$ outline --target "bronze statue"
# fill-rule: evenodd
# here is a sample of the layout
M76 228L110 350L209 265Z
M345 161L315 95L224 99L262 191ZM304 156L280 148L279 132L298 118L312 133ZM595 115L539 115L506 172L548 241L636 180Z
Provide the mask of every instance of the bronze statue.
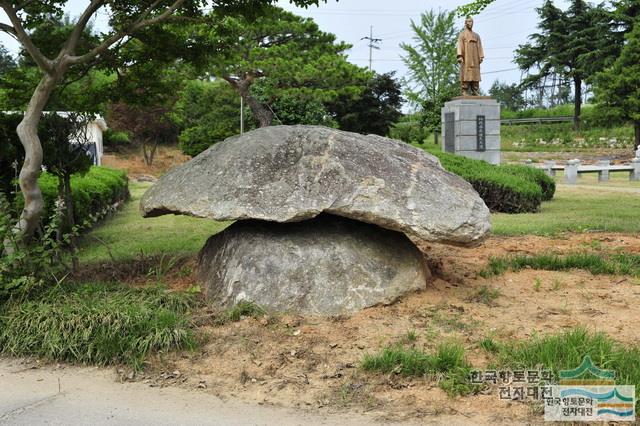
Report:
M480 37L478 34L472 31L473 25L473 18L467 17L464 30L459 35L457 46L457 60L461 67L461 71L460 75L461 79L462 93L463 96L479 96L479 82L481 81L480 66L484 58L484 54Z

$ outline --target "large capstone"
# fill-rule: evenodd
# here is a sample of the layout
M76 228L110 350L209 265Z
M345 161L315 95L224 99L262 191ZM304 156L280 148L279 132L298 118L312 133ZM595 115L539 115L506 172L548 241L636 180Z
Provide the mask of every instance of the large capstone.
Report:
M198 275L209 299L223 306L231 306L242 300L251 301L274 311L330 315L355 311L378 304L389 304L408 292L424 289L429 273L422 255L405 235L360 222L328 215L322 215L317 218L302 222L285 224L253 220L237 222L222 232L210 238L200 254Z
M479 244L489 231L489 210L470 184L459 177L444 170L434 156L402 142L377 136L367 136L316 126L275 126L252 131L216 144L184 165L166 173L144 196L141 203L142 213L148 217L171 213L221 220L257 219L274 222L296 222L314 218L323 212L373 224L403 233L416 241L427 241L463 245Z

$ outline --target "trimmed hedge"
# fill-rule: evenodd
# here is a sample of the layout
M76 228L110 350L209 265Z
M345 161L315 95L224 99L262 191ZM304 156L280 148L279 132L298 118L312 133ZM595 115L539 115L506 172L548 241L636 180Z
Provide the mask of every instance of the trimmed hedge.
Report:
M71 180L72 196L74 203L74 218L76 224L81 224L95 216L100 215L107 209L117 202L128 198L129 194L128 185L128 178L125 171L93 166L85 175L72 175ZM58 194L58 178L50 173L43 172L38 181L43 195L44 205L44 212L42 217L44 221L48 220L52 214ZM20 209L23 202L21 197L16 200Z
M460 176L469 182L492 211L508 213L521 213L538 211L542 201L547 201L553 198L555 191L555 182L541 171L530 167L517 165L495 166L485 162L442 152L429 146L428 152L439 158L443 167L447 170Z
M541 187L542 193L542 201L550 201L555 194L556 186L554 179L547 175L543 170L532 167L521 165L504 165L499 168L509 173L535 183Z

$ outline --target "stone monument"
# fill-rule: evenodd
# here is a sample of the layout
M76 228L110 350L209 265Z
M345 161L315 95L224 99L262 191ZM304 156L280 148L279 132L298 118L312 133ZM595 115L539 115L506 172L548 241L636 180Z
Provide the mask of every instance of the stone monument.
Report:
M489 232L489 210L471 185L459 177L444 170L436 157L402 142L372 135L367 136L316 126L274 126L251 131L216 144L187 163L166 173L143 196L141 207L145 217L174 214L236 222L209 239L199 256L198 276L208 300L220 307L232 306L241 300L249 300L274 311L327 315L351 312L379 304L389 304L408 293L424 289L430 276L429 270L419 249L426 242L467 246L479 244Z
M498 102L488 97L479 96L479 83L481 79L480 65L485 57L480 36L473 31L473 19L469 16L465 21L465 27L459 36L457 46L457 59L460 66L461 96L446 103L442 110L442 128L443 140L442 147L443 151L475 159L487 161L492 164L500 164L500 106Z

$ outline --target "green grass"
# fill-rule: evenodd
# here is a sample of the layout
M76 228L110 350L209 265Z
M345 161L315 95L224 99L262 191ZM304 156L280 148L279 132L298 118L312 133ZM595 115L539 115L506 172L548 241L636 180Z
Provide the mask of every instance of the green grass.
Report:
M501 294L501 290L497 288L491 288L487 286L483 286L469 299L475 302L482 303L489 306L494 306L497 299Z
M559 185L553 200L548 202L543 202L539 213L507 214L496 213L492 215L492 232L497 235L513 236L522 235L533 235L552 236L564 232L586 232L599 231L636 233L640 232L640 223L638 216L640 209L640 185L634 182L634 187L638 189L616 188L604 184L587 188L577 186Z
M476 388L469 383L468 378L471 368L465 357L464 348L460 344L449 342L439 344L433 355L414 348L404 348L400 346L387 347L377 354L366 354L361 361L361 366L365 371L387 373L396 373L407 377L411 376L422 377L420 376L440 377L438 382L440 387L451 395L464 395L475 392Z
M247 301L242 300L234 306L226 311L219 319L218 324L223 324L229 322L235 322L240 321L244 317L249 317L258 318L266 315L266 311L261 307L253 302Z
M603 369L614 370L616 374L616 384L636 385L636 394L640 394L640 347L622 345L603 333L590 332L582 327L558 334L542 336L538 334L527 340L507 343L498 343L496 354L497 361L500 367L516 369L534 369L539 367L553 371L557 378L559 371L573 369L579 366L585 356L589 355L596 366ZM640 399L636 406L640 407Z
M580 269L588 271L595 275L607 274L612 275L627 275L640 277L640 255L624 253L613 253L609 254L601 253L574 253L562 256L555 254L523 255L519 255L504 257L492 257L487 267L478 274L485 278L503 274L508 270L519 271L528 267L536 270L565 271L575 269ZM560 289L561 285L554 285L554 290Z
M131 198L122 210L95 227L92 231L83 237L79 250L79 260L84 263L110 260L112 255L116 261L133 259L142 254L146 256L161 255L169 255L176 256L193 254L199 251L209 237L225 228L228 224L205 219L201 219L184 216L167 215L156 218L143 218L139 211L139 202L142 195L150 185L145 183L130 183Z
M193 295L186 293L173 293L160 288L130 289L115 285L96 284L68 285L56 287L31 300L6 304L0 308L0 353L17 356L31 355L53 360L103 365L125 363L137 369L141 368L148 354L186 348L195 348L196 342L187 314L195 303Z

